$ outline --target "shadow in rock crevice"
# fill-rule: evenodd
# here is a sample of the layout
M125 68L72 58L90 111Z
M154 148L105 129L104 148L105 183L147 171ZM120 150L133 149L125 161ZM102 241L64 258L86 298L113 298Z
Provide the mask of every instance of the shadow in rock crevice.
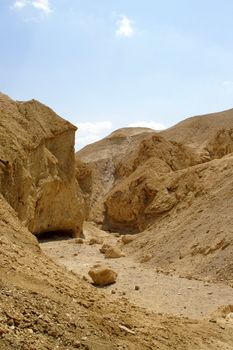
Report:
M58 230L56 231L51 231L43 232L35 234L36 238L38 239L39 243L43 243L55 241L59 241L72 239L76 236L73 230Z

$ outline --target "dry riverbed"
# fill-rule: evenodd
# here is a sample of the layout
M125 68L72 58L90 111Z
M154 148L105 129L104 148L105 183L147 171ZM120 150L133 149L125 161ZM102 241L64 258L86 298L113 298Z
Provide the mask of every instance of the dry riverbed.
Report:
M135 261L131 256L127 256L116 259L107 259L99 251L101 245L97 244L89 245L90 239L94 237L102 239L104 243L115 246L120 246L124 249L121 244L121 239L98 229L89 223L86 223L84 229L85 238L83 244L78 244L75 239L65 239L46 241L42 241L40 245L44 252L57 263L82 276L87 280L87 284L92 282L88 274L89 269L94 265L98 263L102 263L111 267L119 274L115 284L102 288L107 294L112 294L114 298L124 298L137 305L150 311L186 317L193 319L199 319L208 317L217 310L220 306L233 304L233 289L223 284L205 283L207 282L185 279L175 275L166 275Z

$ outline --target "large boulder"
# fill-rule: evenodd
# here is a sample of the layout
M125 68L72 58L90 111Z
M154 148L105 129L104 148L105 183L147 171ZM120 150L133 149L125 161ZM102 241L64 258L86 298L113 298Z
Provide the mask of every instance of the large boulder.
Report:
M83 196L75 177L75 165L74 142L76 127L61 118L49 108L34 100L27 102L16 102L0 93L0 191L8 202L16 211L20 219L30 231L36 234L53 231L69 231L77 236L81 231L85 213Z
M95 285L102 286L106 286L112 284L116 282L117 274L116 272L109 267L104 265L95 265L90 269L88 273L89 275L92 279Z

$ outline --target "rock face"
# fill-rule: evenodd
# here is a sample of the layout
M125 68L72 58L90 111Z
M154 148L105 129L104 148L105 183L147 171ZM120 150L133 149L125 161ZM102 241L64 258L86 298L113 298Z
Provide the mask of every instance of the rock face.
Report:
M139 232L146 228L153 218L157 218L171 210L176 204L178 199L173 191L171 182L167 181L170 175L179 170L196 165L202 161L200 156L191 149L175 142L168 141L155 133L146 137L136 146L127 152L127 154L116 161L116 180L114 185L106 197L105 202L105 214L104 227L121 232Z
M114 132L107 137L100 141L85 147L80 151L76 153L76 162L78 170L77 169L76 176L78 181L85 194L85 199L87 204L89 220L101 224L103 224L105 207L104 206L105 197L112 188L115 182L115 172L116 174L115 159L119 158L130 148L146 135L153 133L153 130L146 128L123 128L125 129L120 129Z
M34 100L27 102L15 102L3 94L0 94L0 191L8 202L18 214L19 218L30 231L37 234L52 231L71 231L75 236L82 231L82 225L85 213L83 196L75 177L74 137L76 129L73 125L59 117L49 108Z
M88 273L89 275L92 279L94 283L95 284L99 286L106 286L112 284L116 282L117 274L115 271L108 267L104 265L100 265L92 267Z

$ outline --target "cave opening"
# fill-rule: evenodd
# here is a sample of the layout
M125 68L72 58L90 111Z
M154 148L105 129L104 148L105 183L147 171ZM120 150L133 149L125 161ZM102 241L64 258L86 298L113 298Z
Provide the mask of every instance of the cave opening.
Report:
M55 231L49 231L37 233L35 235L39 242L42 243L54 241L64 240L68 240L74 238L75 236L75 234L73 230L57 230Z

